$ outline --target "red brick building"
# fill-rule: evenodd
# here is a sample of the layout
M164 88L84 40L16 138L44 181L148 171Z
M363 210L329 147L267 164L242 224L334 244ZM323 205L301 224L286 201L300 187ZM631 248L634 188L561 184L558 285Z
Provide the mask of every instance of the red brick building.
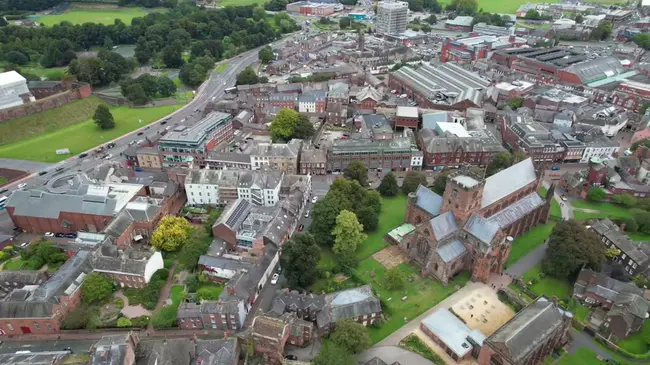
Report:
M114 245L108 240L90 255L90 260L93 271L101 273L113 280L120 288L142 288L146 287L154 273L159 270L164 268L164 263L161 253L157 251L142 251L129 248L123 250Z
M491 137L445 137L437 135L433 130L427 128L420 131L418 135L418 144L423 153L425 166L433 167L456 166L464 164L468 164L474 166L487 166L495 155L505 150L499 141Z
M253 319L250 333L245 336L246 341L253 344L256 354L268 356L268 364L282 364L284 361L284 349L287 343L302 347L306 346L311 340L314 332L313 328L313 324L290 315L285 315L278 318L263 316L258 316Z
M470 172L466 166L448 177L445 193L442 197L423 186L409 196L406 217L406 222L414 225L415 229L397 244L407 255L409 259L419 264L423 275L432 275L446 285L449 279L461 271L471 271L472 280L487 282L492 273L501 274L511 249L513 238L526 232L536 225L547 221L554 188L549 189L546 200L537 194L541 180L541 172L536 170L531 159L527 159L485 179Z
M381 93L371 86L366 86L357 93L356 98L357 102L359 105L360 109L366 110L370 110L374 111L378 102L382 100L382 96Z
M75 309L80 304L81 288L85 274L92 271L89 260L89 252L81 250L73 256L51 277L35 289L18 289L11 292L0 303L0 332L9 336L27 334L54 334L59 332L62 322L69 312Z
M443 43L440 58L441 62L453 61L462 63L474 61L487 58L488 54L494 50L495 43L502 48L506 45L509 47L519 47L526 44L526 39L513 36L506 36L482 35L467 38L457 39L447 38Z
M573 315L565 311L553 300L541 296L534 302L528 305L486 339L479 353L478 360L479 365L502 364L517 364L540 365L553 352L564 346L568 340L568 332L571 327Z
M394 125L396 127L410 128L414 130L418 130L419 120L419 112L417 107L398 106L396 110L396 115Z

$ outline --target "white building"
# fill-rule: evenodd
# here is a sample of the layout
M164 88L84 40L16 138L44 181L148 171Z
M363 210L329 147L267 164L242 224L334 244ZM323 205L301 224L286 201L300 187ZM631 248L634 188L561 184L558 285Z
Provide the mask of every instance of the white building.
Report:
M219 192L222 170L205 170L190 170L190 171L185 181L185 186L188 202L188 204L196 206L199 205L217 205L223 203L220 199Z
M0 73L0 109L4 109L24 104L22 96L27 96L31 102L36 99L31 95L27 85L27 83L25 78L15 71L10 71L8 72Z
M400 1L380 1L377 7L377 15L375 19L375 29L378 34L398 34L402 33L407 29L408 19L408 2Z
M190 171L185 181L185 187L188 203L195 206L206 205L221 205L240 198L259 206L275 206L279 200L281 185L285 175L279 171L221 170L212 170L204 169Z
M596 157L604 160L608 160L614 158L614 154L619 152L620 147L616 141L613 141L606 137L601 137L589 142L585 142L586 147L583 153L581 158L580 163L588 163L592 157Z
M423 155L421 151L417 151L420 153L413 153L411 159L411 166L412 168L419 167L421 168L423 165Z
M266 206L271 207L276 205L279 200L279 196L283 174L276 171L256 172L248 171L241 174L237 187L238 197L247 200L252 203L259 206Z

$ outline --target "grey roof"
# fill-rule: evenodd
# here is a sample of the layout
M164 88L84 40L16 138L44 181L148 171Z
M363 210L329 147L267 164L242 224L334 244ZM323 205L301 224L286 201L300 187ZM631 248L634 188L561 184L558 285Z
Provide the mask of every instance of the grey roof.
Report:
M294 311L303 310L308 308L312 311L319 311L323 309L325 305L325 299L323 295L303 294L296 291L282 290L277 290L272 312L277 315L284 314L285 310Z
M481 207L485 208L516 191L533 182L537 179L535 170L531 157L520 162L487 178L484 185L483 195Z
M6 271L0 271L0 284L7 282L16 283L20 285L36 285L41 283L47 279L47 275L43 272L39 271L25 270L8 270Z
M189 364L195 353L195 347L193 342L189 339L167 339L155 341L140 341L137 351L138 355L137 365L184 365Z
M453 211L448 211L431 219L430 222L434 237L439 241L459 229L457 225L455 215L454 217Z
M94 271L121 273L140 276L144 276L147 264L154 253L149 251L140 251L129 249L123 251L113 244L109 243L101 246L93 252L89 259Z
M4 300L0 302L0 318L48 318L52 316L53 305L59 302L59 297L66 294L70 295L80 288L86 273L91 271L88 257L90 252L81 250L65 262L54 275L32 292L24 290L15 290Z
M422 185L420 185L416 191L416 205L429 213L434 216L439 214L440 210L443 200L441 196L432 191L428 188Z
M614 315L631 316L645 320L648 316L648 312L650 309L650 302L642 296L634 293L620 293L616 296L614 305L608 314L608 316ZM627 318L626 321L630 325L634 318Z
M579 274L574 287L574 294L581 295L587 292L595 293L597 295L603 298L613 301L619 293L633 293L643 295L644 291L633 284L619 281L599 272L595 272L588 269L582 269Z
M57 363L65 357L69 355L69 351L52 351L50 352L35 352L24 354L0 354L0 364L7 365L51 365Z
M177 319L197 318L201 317L201 304L195 303L181 303L178 308L177 315Z
M570 313L562 311L558 305L541 296L534 302L528 305L486 339L486 342L489 343L505 352L507 356L511 358L518 363L541 346L545 345L547 338L556 334L556 332L564 326L564 315L571 316Z
M15 208L13 215L18 216L58 219L62 212L109 216L113 215L117 204L117 200L110 197L90 195L55 194L34 190L19 190L12 193L5 206Z
M467 27L471 26L474 18L470 16L458 16L453 19L447 20L446 20L445 24L448 25L459 26L463 26Z
M600 235L606 237L616 245L622 252L635 261L638 265L642 265L649 261L649 257L639 247L639 243L634 242L624 233L620 231L618 226L615 223L608 219L601 219L599 220L594 220L590 221L591 228Z
M536 191L518 200L514 203L506 207L502 210L494 214L488 218L489 221L500 228L503 229L509 226L545 203Z
M127 355L128 347L129 334L119 334L121 335L103 336L94 346L94 351L91 352L91 357L89 365L123 365Z
M433 313L422 320L422 324L460 358L472 350L472 345L467 339L472 331L470 328L446 308L440 308Z
M334 322L344 319L352 318L375 313L379 313L382 311L379 299L373 295L370 285L366 285L359 287L345 290L325 295L326 308L318 314L325 312L328 314L327 319ZM321 323L318 318L327 318L323 316L317 316L318 326L323 327L329 323Z
M202 340L198 341L196 346L197 364L206 365L232 365L236 359L238 354L237 345L237 338L209 340Z
M477 214L472 214L466 223L463 229L481 241L487 244L491 244L492 241L498 232L500 227L493 223L489 220Z
M181 125L174 128L167 134L160 139L160 144L173 144L179 142L183 143L202 144L205 142L209 134L218 126L232 119L232 115L225 113L212 111L197 123L191 126Z
M236 230L246 218L252 207L251 203L244 199L238 199L229 205L228 209L224 211L218 220L214 223L213 227L218 225L223 224L230 228L232 230Z
M504 152L504 148L496 137L487 134L476 137L461 137L446 135L437 135L435 131L429 128L424 128L419 132L419 136L422 140L422 148L426 151L433 154L438 153L448 153L460 150L467 153L478 152Z
M162 201L160 199L156 199L144 197L138 197L133 201L129 202L125 207L125 212L130 216L133 221L140 222L152 222L158 212L161 208Z
M216 257L205 255L201 255L198 264L208 267L219 268L223 270L239 271L243 269L248 270L254 265L242 260L234 260L221 257ZM229 277L225 277L225 279L229 279Z
M458 240L453 240L451 242L439 245L436 250L438 254L445 263L448 263L465 254L467 251L466 247Z

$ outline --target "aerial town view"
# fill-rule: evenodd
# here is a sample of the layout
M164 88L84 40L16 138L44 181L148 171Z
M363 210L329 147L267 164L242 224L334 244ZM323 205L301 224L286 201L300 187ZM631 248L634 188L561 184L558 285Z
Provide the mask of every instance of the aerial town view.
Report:
M650 364L650 53L650 0L6 0L0 0L0 365L625 365Z

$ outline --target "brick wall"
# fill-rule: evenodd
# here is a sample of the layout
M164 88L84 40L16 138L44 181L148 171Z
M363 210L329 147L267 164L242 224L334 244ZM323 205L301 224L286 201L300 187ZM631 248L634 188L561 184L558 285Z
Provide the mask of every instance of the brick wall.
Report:
M93 94L90 85L86 84L77 83L72 85L72 89L64 92L29 103L14 107L0 110L0 122L2 122L33 114L35 114L57 107L61 106L76 100L85 98Z

